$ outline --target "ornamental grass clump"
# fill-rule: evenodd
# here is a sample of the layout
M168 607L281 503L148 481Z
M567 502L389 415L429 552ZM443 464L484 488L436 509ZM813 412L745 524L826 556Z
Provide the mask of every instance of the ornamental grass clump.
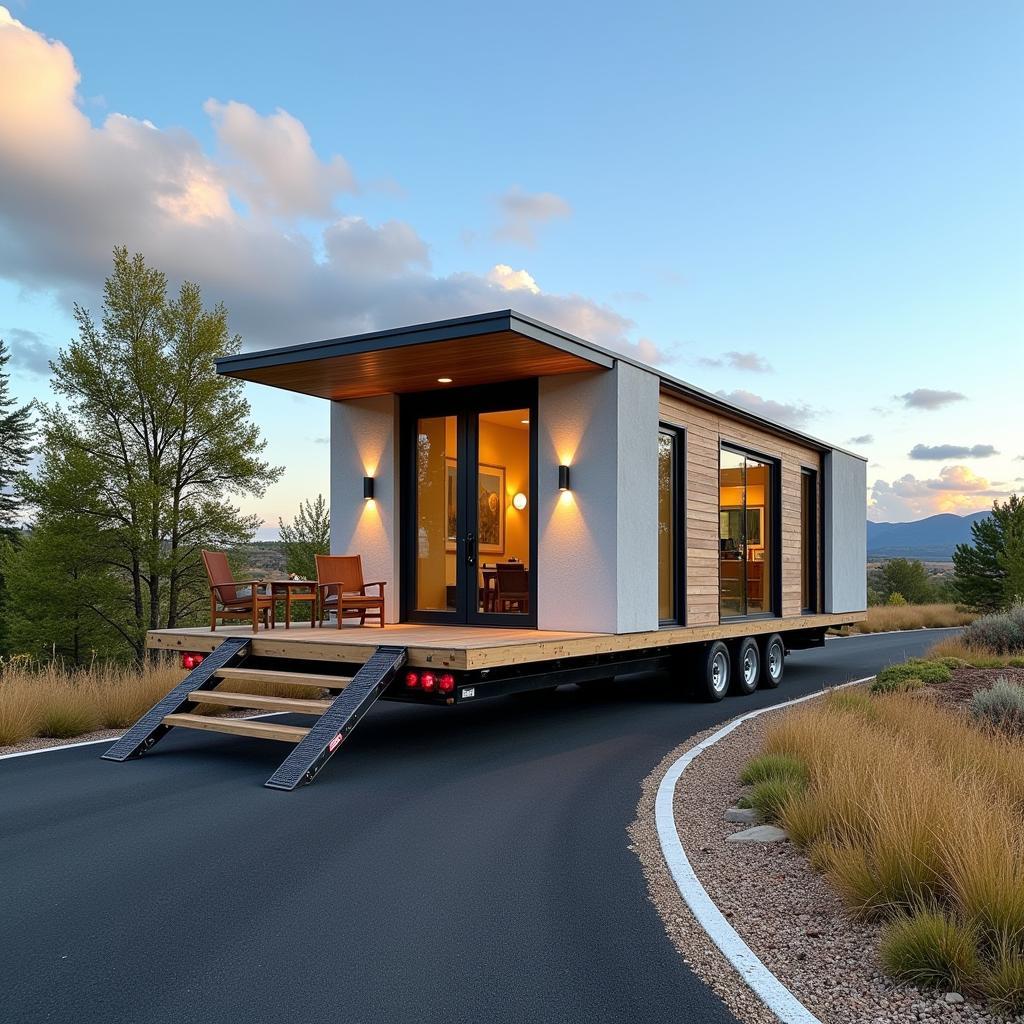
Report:
M968 717L911 693L893 692L867 697L860 691L836 691L822 700L793 709L767 727L764 752L800 761L807 770L806 786L779 805L778 820L838 890L854 914L883 923L880 954L891 974L914 984L929 984L985 998L1002 1011L1024 1011L1024 801L1024 742L1019 737L975 726Z

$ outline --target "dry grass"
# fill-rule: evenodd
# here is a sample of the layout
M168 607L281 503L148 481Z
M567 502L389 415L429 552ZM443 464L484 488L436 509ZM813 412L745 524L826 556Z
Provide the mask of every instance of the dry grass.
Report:
M978 618L977 614L954 604L927 604L929 605L873 606L867 609L864 620L850 628L836 631L843 635L849 635L853 633L872 633L905 630L965 626Z
M965 716L908 693L871 697L868 704L847 690L790 712L767 729L766 752L796 758L808 767L810 783L783 803L777 817L839 889L855 914L893 920L886 933L886 960L894 970L905 957L907 979L931 975L935 981L988 997L1002 1007L1024 1008L1024 847L1018 838L1024 825L1024 742L972 726ZM977 936L972 958L956 945L965 933Z
M59 661L32 663L21 657L0 663L0 746L14 745L36 736L65 739L99 729L124 729L132 724L180 681L185 675L176 658L167 658L141 668L97 661L87 669L73 670ZM321 695L323 690L254 681L244 684L244 692L257 695L313 698ZM229 712L223 705L201 705L196 708L196 713L218 715ZM231 690L239 687L227 680L216 688Z
M20 658L0 664L0 745L13 745L35 736L67 738L97 729L128 727L183 677L183 671L171 660L140 669L112 663L97 663L85 670L71 670L58 661L35 665Z
M952 658L976 668L1024 667L1024 656L1019 654L999 653L986 647L969 645L962 636L955 636L940 641L931 647L927 653L928 659Z

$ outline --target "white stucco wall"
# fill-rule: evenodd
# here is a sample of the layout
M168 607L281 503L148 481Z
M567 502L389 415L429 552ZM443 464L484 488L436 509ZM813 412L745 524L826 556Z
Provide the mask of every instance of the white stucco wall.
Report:
M866 586L866 462L836 450L825 454L823 463L824 503L824 595L826 612L864 611L867 603Z
M358 554L362 556L364 576L367 581L385 580L386 612L389 621L397 621L399 568L398 559L397 516L398 500L397 399L394 395L339 402L331 404L331 553L336 554ZM373 476L375 497L370 503L363 499L363 476Z
M620 362L612 370L540 378L538 400L538 627L542 629L623 632L657 628L657 466L658 376ZM557 490L557 466L570 465L571 490L564 494Z

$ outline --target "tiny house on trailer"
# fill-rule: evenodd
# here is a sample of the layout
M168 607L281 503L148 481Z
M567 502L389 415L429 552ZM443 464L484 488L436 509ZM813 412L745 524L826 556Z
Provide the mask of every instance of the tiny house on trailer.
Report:
M196 670L105 755L120 760L140 755L172 726L189 726L285 740L297 746L267 784L286 789L311 780L376 698L447 704L572 682L586 685L641 668L668 667L709 700L780 684L786 650L823 644L827 627L855 622L866 608L865 464L862 458L762 417L625 356L509 310L222 358L219 373L331 401L331 551L360 554L367 579L387 581L384 626L296 624L254 634L238 626L153 631L149 646L191 654ZM318 715L311 728L191 715L188 710L205 701ZM278 698L211 690L227 681L260 680L328 691L328 698Z

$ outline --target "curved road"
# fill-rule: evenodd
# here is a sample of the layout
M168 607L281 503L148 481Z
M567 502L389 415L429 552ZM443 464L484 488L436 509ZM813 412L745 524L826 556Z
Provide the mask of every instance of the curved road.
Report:
M0 1020L30 1022L347 1022L730 1022L734 1018L680 960L649 901L639 863L627 847L626 827L634 817L640 782L667 752L691 735L738 713L863 675L927 648L941 630L828 641L825 649L793 654L782 688L711 705L676 700L665 680L632 678L599 699L566 686L546 700L511 697L446 709L379 703L314 784L288 795L261 786L283 755L280 745L177 730L138 763L100 762L101 744L0 761Z

